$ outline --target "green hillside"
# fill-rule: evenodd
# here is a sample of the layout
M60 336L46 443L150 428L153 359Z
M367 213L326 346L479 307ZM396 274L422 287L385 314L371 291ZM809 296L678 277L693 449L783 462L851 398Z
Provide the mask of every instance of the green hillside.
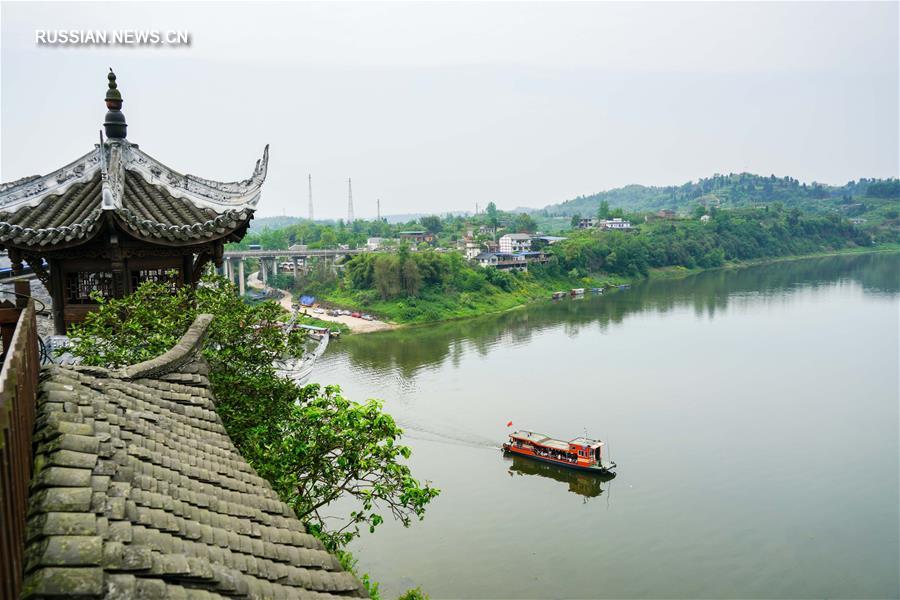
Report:
M790 177L763 176L748 173L717 175L678 186L658 187L654 186L632 185L577 198L545 207L546 214L568 216L579 214L586 216L595 214L603 200L613 208L621 208L633 212L656 211L663 209L671 209L685 215L701 204L730 208L737 208L779 202L790 208L795 207L810 211L837 209L852 212L867 212L870 207L850 207L866 199L877 205L883 204L885 200L900 200L900 179L861 179L842 186L832 186L816 183L807 184Z

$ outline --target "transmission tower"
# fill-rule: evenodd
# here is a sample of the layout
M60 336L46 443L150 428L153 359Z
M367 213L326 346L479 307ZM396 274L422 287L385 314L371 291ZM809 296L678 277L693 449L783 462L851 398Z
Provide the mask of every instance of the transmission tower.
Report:
M352 192L352 180L348 177L348 224L352 224L354 221L354 214Z
M314 220L314 216L313 203L312 193L311 174L309 174L309 204L308 208L309 216L309 220L312 221Z

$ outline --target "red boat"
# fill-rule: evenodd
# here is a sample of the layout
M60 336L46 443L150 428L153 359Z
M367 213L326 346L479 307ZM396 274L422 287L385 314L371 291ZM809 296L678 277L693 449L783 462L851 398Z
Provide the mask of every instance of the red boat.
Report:
M524 430L514 431L509 436L509 441L502 446L504 452L528 457L533 459L574 469L608 475L615 475L613 470L617 465L613 462L607 461L603 453L604 442L583 437L576 438L570 441L565 441L551 438L543 434Z

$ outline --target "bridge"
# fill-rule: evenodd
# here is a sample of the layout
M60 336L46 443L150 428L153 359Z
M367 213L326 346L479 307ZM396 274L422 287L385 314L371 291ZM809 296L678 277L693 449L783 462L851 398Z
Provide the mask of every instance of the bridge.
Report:
M241 250L224 252L223 259L222 274L231 281L238 285L240 294L244 295L246 290L245 271L245 260L250 259L258 259L260 268L260 278L264 284L268 282L268 276L277 274L279 262L288 259L293 262L293 272L295 280L299 280L301 271L300 261L306 264L309 259L325 260L334 263L338 258L364 253L366 249L333 249L313 250L307 249L285 250Z

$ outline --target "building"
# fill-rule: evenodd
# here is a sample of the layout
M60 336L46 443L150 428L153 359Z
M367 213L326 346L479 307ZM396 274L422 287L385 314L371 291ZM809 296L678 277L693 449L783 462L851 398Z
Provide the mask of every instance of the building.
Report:
M531 238L530 234L522 233L511 233L500 236L499 243L499 249L501 253L506 253L511 254L531 250Z
M541 235L543 236L536 236L532 237L531 246L532 250L539 250L555 244L568 238L562 237Z
M597 226L598 220L592 216L587 218L581 218L578 223L577 226L578 229L587 229L592 228Z
M677 217L676 211L672 209L660 209L656 214L657 217L663 219L673 219Z
M475 257L475 259L481 267L493 267L502 270L516 270L527 271L527 267L528 263L525 256L518 254L498 252L499 253L488 252L484 252Z
M708 223L711 219L710 215L702 215L699 220L700 220L700 222L704 224Z
M430 243L434 241L434 234L426 231L400 231L398 234L401 241L406 241L414 243Z
M14 369L17 379L0 378L0 397L16 400L2 408L14 418L0 420L0 448L6 467L0 473L0 516L4 525L0 543L4 574L0 586L4 598L102 598L106 599L271 598L330 598L367 596L364 586L305 529L292 510L238 452L219 418L201 350L212 315L200 315L174 348L151 360L117 369L51 365L38 372L33 300L20 316L14 337L22 341L5 359L3 374Z
M109 297L125 296L146 280L177 286L196 284L209 262L221 267L224 243L242 240L252 219L267 172L268 146L248 179L227 183L181 174L152 157L126 138L127 123L121 109L123 101L113 72L109 73L105 101L108 110L104 124L106 139L78 159L46 175L26 177L0 186L0 248L8 251L13 272L20 272L26 262L50 292L55 331L62 335L70 324L80 322L96 305L93 294Z
M598 227L603 229L618 230L627 230L632 228L630 221L619 218L615 218L611 219L603 220L597 223Z
M384 244L384 239L380 237L371 237L367 239L366 247L370 251L374 251L380 248Z

